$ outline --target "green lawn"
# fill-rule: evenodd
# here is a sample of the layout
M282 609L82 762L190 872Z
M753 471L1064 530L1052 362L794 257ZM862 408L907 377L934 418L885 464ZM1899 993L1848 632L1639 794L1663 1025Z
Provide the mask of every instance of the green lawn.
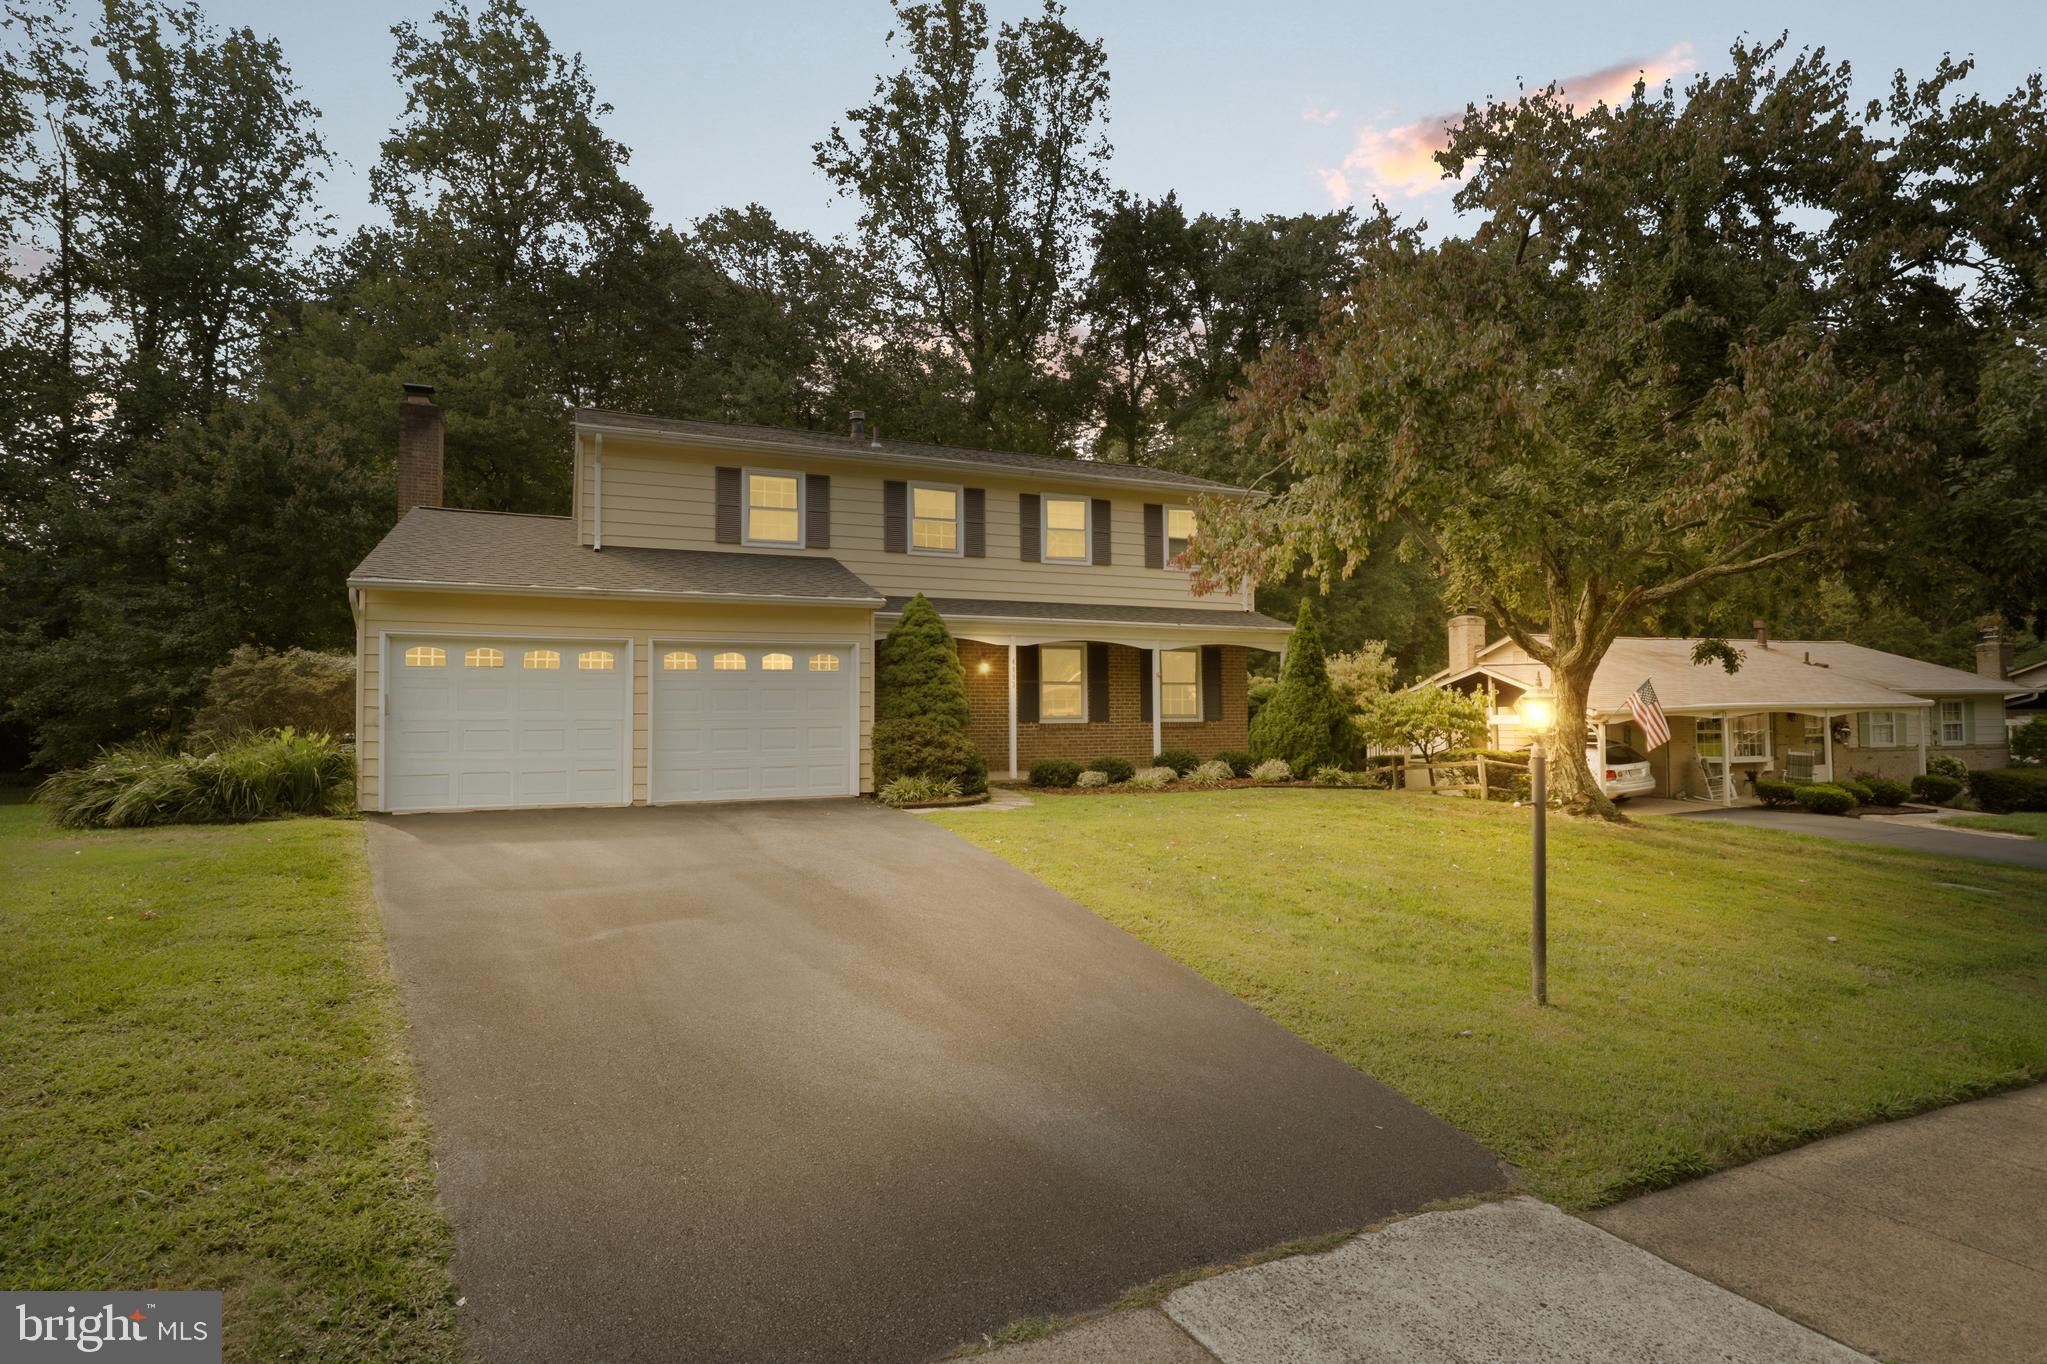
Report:
M1963 815L1944 818L1936 821L1941 824L2028 835L2037 838L2047 839L2047 812L2021 812L2003 815Z
M351 821L297 820L236 827L86 834L59 832L19 800L0 805L0 1037L0 1282L13 1289L211 1288L224 1291L226 1357L242 1361L452 1361L460 1357L448 1271L449 1231L435 1200L423 1117L367 882L362 825Z
M1300 790L1240 790L1216 794L1043 799L1017 812L927 816L1018 865L1223 986L1316 1045L1397 1087L1517 1165L1536 1194L1581 1209L1752 1158L1817 1135L2047 1077L2047 873L1666 818L1624 827L1551 821L1550 1009L1536 1009L1528 990L1528 811L1437 797Z

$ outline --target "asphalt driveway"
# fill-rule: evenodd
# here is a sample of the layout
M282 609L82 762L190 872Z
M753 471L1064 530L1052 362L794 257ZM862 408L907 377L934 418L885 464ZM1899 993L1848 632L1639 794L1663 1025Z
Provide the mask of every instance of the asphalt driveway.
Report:
M371 822L371 861L433 1120L441 1193L454 1220L465 1325L487 1364L529 1360L925 1360L1020 1317L1093 1308L1148 1278L1505 1183L1500 1165L1476 1143L1024 874L926 822L863 803L841 802L404 817Z
M1952 857L1988 861L2047 870L2047 841L2002 837L1940 826L1913 816L1866 816L1855 818L1820 815L1799 811L1739 807L1730 809L1689 811L1674 817L1735 824Z

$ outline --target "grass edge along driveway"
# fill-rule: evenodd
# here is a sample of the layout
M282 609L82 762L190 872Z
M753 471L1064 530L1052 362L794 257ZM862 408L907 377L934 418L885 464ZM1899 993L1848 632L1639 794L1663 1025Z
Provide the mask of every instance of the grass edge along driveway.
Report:
M13 1289L221 1289L227 1360L329 1360L438 1364L459 1359L446 1222L435 1200L425 1121L368 881L361 823L307 818L241 826L76 834L49 827L37 807L0 803L0 1031L11 1040L0 1060L0 1282Z
M1571 1209L1591 1208L1870 1121L1892 1118L2047 1076L2047 873L1674 819L1619 826L1551 820L1550 1009L1533 1006L1528 991L1528 812L1499 805L1383 792L1239 790L1205 795L1049 798L1013 812L925 815L1003 857L1224 987L1316 1045L1394 1086L1519 1166L1531 1191Z

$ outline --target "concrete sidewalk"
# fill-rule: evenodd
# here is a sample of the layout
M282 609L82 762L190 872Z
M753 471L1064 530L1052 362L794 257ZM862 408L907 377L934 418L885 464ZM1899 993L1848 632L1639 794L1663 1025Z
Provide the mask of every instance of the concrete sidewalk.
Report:
M993 1352L1000 1364L1408 1364L1420 1360L1465 1364L1539 1360L1585 1361L1711 1360L1729 1364L1853 1364L1859 1354L1536 1199L1518 1197L1455 1211L1419 1215L1354 1238L1331 1252L1282 1260L1210 1277L1173 1292L1158 1309L1102 1317L1045 1340Z
M1852 1132L1596 1213L1591 1220L1637 1245L1862 1350L1906 1364L2047 1361L2047 1085Z
M1609 1364L1643 1360L1852 1361L1871 1355L1903 1364L2047 1363L2047 1084L1836 1137L1577 1219L1528 1197L1398 1221L1327 1252L1219 1274L1171 1293L1160 1308L1101 1316L1043 1340L993 1352L1000 1364L1372 1364L1421 1359L1466 1362L1553 1359Z

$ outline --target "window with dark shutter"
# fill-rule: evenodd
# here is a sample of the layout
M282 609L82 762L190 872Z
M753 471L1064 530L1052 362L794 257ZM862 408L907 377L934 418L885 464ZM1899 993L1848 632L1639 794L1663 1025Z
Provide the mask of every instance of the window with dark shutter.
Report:
M964 556L969 557L986 557L986 490L979 488L968 488L964 490L965 499L964 516Z
M1223 650L1221 646L1210 645L1202 647L1202 676L1203 720L1211 722L1223 719Z
M741 542L741 470L737 468L718 467L715 472L715 542L736 544Z
M1147 568L1164 568L1165 561L1164 508L1162 504L1146 503L1143 509L1144 533L1144 563Z
M1020 646L1017 651L1018 681L1017 693L1018 719L1020 723L1037 723L1039 718L1039 694L1040 674L1038 646Z
M1087 711L1090 723L1107 723L1110 718L1110 692L1109 645L1102 643L1088 643L1087 649L1088 706Z
M1019 499L1019 529L1020 559L1025 562L1039 562L1041 558L1040 542L1041 536L1041 500L1039 494L1020 494Z
M1140 682L1140 720L1147 724L1152 723L1154 712L1154 695L1153 672L1155 665L1156 651L1149 649L1140 650L1139 678Z
M806 476L806 548L829 548L831 544L831 481L828 475L811 474Z
M1093 499L1091 512L1092 528L1092 561L1095 566L1106 566L1112 563L1111 503L1108 499Z
M908 541L907 482L887 479L884 483L884 552L908 553Z

